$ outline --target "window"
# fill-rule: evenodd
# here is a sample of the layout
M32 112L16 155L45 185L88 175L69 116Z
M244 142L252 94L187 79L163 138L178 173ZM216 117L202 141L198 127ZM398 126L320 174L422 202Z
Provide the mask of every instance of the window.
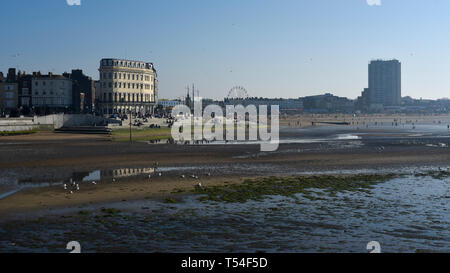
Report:
M5 99L13 99L14 97L14 93L12 92L6 92L5 95Z
M117 73L114 73L114 79L117 79Z

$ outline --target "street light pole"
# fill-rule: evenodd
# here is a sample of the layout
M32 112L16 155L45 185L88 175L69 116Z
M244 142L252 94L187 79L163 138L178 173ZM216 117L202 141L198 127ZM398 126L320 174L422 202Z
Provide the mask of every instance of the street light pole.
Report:
M132 120L132 114L130 110L129 124L130 128L130 144L132 144L132 123L131 118Z

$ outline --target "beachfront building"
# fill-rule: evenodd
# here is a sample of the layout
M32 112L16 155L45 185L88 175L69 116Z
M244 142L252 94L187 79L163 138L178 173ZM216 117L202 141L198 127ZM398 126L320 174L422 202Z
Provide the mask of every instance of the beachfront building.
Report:
M375 60L370 62L369 67L369 84L368 93L371 107L388 106L397 106L401 104L401 63L397 60Z
M24 112L29 112L29 110L32 106L32 99L31 101L32 95L32 80L33 76L24 72L20 77L19 75L17 82L18 82L19 94L18 92L19 97L18 100L19 106L23 109L28 109Z
M8 113L18 107L18 84L14 82L0 82L0 109L1 113Z
M172 100L164 99L160 99L159 101L159 105L160 105L164 108L168 108L172 107L172 108L178 105L182 104L183 103L179 100Z
M265 98L250 97L246 98L224 98L224 105L244 105L242 106L255 105L256 107L263 106L267 106L269 111L270 111L272 105L278 105L281 113L285 113L290 112L294 113L298 112L302 112L304 107L303 102L300 98L296 99L272 98Z
M55 112L66 112L71 109L73 105L72 80L68 78L61 75L53 75L53 73L48 73L48 75L43 75L39 72L34 72L32 79L32 91L31 98L33 106L36 108L46 109Z
M97 97L99 110L102 114L138 113L145 114L152 114L158 103L158 90L157 73L152 63L138 61L134 61L118 59L102 59L100 63L100 90Z
M16 71L14 68L10 68L7 75L6 80L1 74L0 89L0 114L9 113L14 110L18 108L18 88Z
M73 95L73 112L78 113L91 113L94 111L95 103L95 83L91 77L84 75L82 70L76 69L69 73L63 73L64 76L71 79L73 83L72 91Z
M354 106L355 102L345 97L339 97L334 95L330 93L324 93L326 94L304 97L302 98L303 102L304 110L310 113L352 113L354 110Z

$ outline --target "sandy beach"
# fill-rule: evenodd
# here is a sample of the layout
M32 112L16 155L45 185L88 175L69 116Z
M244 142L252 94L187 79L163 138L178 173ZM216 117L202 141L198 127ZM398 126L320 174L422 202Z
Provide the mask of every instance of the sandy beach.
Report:
M33 183L54 182L55 186L25 188L14 194L0 200L0 216L16 212L37 209L87 204L164 196L176 189L190 190L199 182L209 185L219 185L226 181L237 183L248 177L279 175L287 175L300 172L344 170L416 167L431 165L439 165L446 166L450 160L450 152L449 148L437 149L432 143L438 144L442 141L425 135L418 137L407 137L404 131L388 130L383 127L363 132L368 139L363 141L365 145L360 145L361 140L334 142L314 142L281 144L277 152L260 154L258 145L202 145L198 146L170 145L150 145L144 142L136 142L132 144L125 142L113 142L109 136L91 135L57 134L46 132L21 136L8 136L0 138L0 166L4 179L18 179ZM101 179L101 184L95 185L87 183L82 183L82 190L72 195L62 189L60 181L67 181L73 173L78 173L125 168L143 168L153 166L157 163L160 167L171 166L173 171L165 172L162 177L155 176L149 179L141 175L118 180L123 182L112 183L110 177ZM300 134L308 139L313 136L330 133L316 130L309 125L310 131L292 132L290 126L284 126L281 135L281 139ZM408 116L401 119L406 120L420 119L425 124L436 124L436 120L445 120L448 116L438 117ZM351 117L345 116L316 116L313 120L342 121ZM353 126L329 127L333 131L345 130L341 133L357 132ZM372 123L397 119L401 117L371 116ZM195 169L200 179L189 179L190 171L181 170L187 166ZM371 134L378 137L370 139ZM185 180L179 177L185 175Z
M289 127L289 122L281 127L279 149L274 152L261 152L259 144L210 144L198 145L152 144L146 141L114 141L111 136L60 134L41 132L31 135L0 137L0 251L15 252L65 252L65 243L75 239L81 241L86 252L195 252L200 251L223 252L324 252L361 252L369 240L378 239L389 252L444 251L448 249L448 215L445 211L445 203L450 193L447 186L450 157L450 132L444 122L447 117L428 117L412 126L409 121L417 117L408 117L403 125L393 126L389 116L346 125L324 124L313 126ZM357 175L366 175L368 179L378 176L392 177L382 183L361 188L354 183L363 178ZM293 189L300 186L296 180L315 179L310 192L297 188L298 194L290 196ZM244 203L222 202L214 195L222 190L232 189L221 197L225 200L255 198ZM201 183L201 192L209 189L211 195L202 202L197 186ZM342 117L324 116L324 122L343 122ZM253 181L260 181L261 187L252 185ZM342 182L343 177L348 177L346 184Z

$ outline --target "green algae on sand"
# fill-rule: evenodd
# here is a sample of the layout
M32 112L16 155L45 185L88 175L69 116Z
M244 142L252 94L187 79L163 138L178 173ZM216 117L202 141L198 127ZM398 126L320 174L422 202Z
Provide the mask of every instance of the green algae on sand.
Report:
M359 174L357 175L325 175L305 176L283 177L266 177L244 180L243 184L227 184L222 186L202 187L197 187L193 192L203 195L198 199L201 201L214 201L218 202L243 203L250 200L259 201L263 201L266 196L285 196L295 198L295 194L303 194L304 197L313 200L318 200L323 198L313 196L314 190L322 190L331 197L335 196L337 192L352 191L358 191L367 192L367 190L373 189L373 185L384 182L399 176L395 174Z

